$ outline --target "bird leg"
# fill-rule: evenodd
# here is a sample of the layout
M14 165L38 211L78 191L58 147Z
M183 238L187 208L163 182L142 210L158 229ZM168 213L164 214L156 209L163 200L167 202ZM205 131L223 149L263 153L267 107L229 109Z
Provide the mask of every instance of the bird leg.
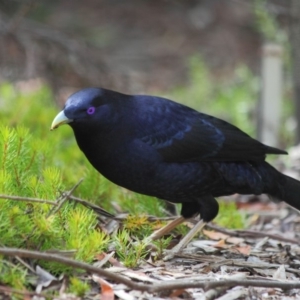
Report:
M173 220L168 223L163 227L158 230L157 230L150 235L146 240L146 242L150 242L154 240L158 239L170 232L172 230L178 225L184 222L185 220L185 218L181 216Z
M170 250L167 251L167 255L164 258L165 261L173 258L175 254L179 253L193 238L197 233L201 231L206 224L201 218L198 222L188 233L177 245Z

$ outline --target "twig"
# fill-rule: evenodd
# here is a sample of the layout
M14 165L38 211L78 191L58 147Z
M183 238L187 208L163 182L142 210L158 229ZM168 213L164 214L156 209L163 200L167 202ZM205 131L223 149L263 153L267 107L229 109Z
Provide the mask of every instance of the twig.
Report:
M81 178L71 189L71 190L62 194L61 199L60 199L57 201L58 203L57 207L53 208L55 209L50 210L47 216L48 217L53 214L57 213L57 212L62 206L69 198L76 188L80 185L83 180L83 178Z
M178 216L166 217L157 217L150 215L145 215L145 216L149 222L164 221L171 221L177 218L178 218ZM129 213L125 213L120 216L115 216L114 219L120 221L126 220L130 214ZM186 220L188 221L191 219Z
M28 257L26 258L42 259L48 261L53 261L67 265L76 268L82 269L92 273L94 273L100 276L103 276L109 279L126 285L131 288L144 291L148 290L148 286L143 284L135 283L131 280L126 278L123 276L92 266L88 264L71 259L57 255L45 252L31 251L22 249L12 248L0 248L0 253L6 255L11 256Z
M49 261L53 261L67 265L75 268L79 268L92 273L102 276L119 283L122 283L132 289L149 292L152 293L176 289L193 288L202 288L206 290L223 287L243 286L247 287L251 286L256 287L267 287L280 288L284 290L289 289L300 289L300 282L293 282L289 281L283 282L272 280L218 280L210 281L206 280L192 281L190 279L184 280L171 280L167 282L159 283L155 283L151 285L139 283L137 283L120 275L92 266L88 264L67 258L45 252L32 251L13 248L0 248L0 253L6 255L10 256L29 257L27 258L41 259Z
M63 194L62 198L57 201L44 200L39 198L23 197L19 196L15 196L0 194L0 199L6 199L18 201L30 202L41 203L50 205L55 206L57 206L57 210L60 209L61 205L66 201L64 200L70 199L72 200L80 203L86 207L93 209L95 212L109 218L114 218L116 217L112 214L111 214L100 207L94 204L80 198L76 197L70 194L78 187L78 185L81 183L83 179L82 179L68 192ZM126 218L121 218L122 220Z
M51 205L56 206L57 206L57 203L53 201L50 201L37 198L24 197L16 196L12 196L8 195L0 194L0 199L7 199L19 201L32 202L42 203Z
M26 262L21 258L17 256L15 256L15 259L19 261L19 263L23 265L27 268L34 274L36 274L36 272L33 267L32 267Z
M219 288L211 289L207 290L203 296L202 296L200 300L206 300L215 299L220 295L224 293L229 288L225 287L217 287ZM246 279L246 275L243 273L239 273L237 274L233 274L231 278L231 280L244 280Z
M250 230L231 230L219 227L210 223L206 225L206 227L232 236L243 237L267 237L276 240L295 244L299 244L299 240L288 238L275 234L273 234L265 232Z
M187 280L182 281L174 280L167 282L155 284L149 289L149 292L158 292L166 290L180 289L191 288L202 288L205 290L214 289L223 287L227 287L240 286L247 287L251 286L256 287L267 287L280 288L284 290L291 289L300 289L300 282L285 282L262 280L232 280L228 280L220 280L208 281L206 280L191 282Z
M112 214L111 214L100 207L94 204L80 198L76 197L72 195L67 195L67 198L71 200L75 201L83 205L88 208L92 209L97 213L106 217L110 218L114 218L116 217Z

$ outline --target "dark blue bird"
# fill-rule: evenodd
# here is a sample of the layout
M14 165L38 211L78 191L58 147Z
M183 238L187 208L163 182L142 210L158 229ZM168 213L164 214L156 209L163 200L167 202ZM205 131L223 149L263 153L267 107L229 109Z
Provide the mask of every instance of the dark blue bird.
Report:
M127 95L100 88L88 88L79 91L69 97L63 110L57 115L52 124L52 129L67 123L72 127L79 147L94 167L107 178L116 184L138 193L149 195L172 202L182 204L181 217L152 235L152 240L159 237L185 219L200 214L202 221L195 231L199 230L204 224L215 218L218 212L218 204L214 197L235 194L267 194L271 197L283 201L300 210L300 182L280 173L264 160L267 154L285 154L287 152L262 144L234 126L222 120L196 111L186 106L160 97L141 95ZM177 249L185 245L191 239L190 235Z

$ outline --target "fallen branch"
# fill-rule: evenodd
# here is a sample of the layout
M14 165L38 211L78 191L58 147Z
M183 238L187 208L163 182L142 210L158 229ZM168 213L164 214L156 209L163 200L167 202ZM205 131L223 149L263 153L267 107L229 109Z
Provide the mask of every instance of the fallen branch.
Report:
M199 300L211 300L215 299L227 291L229 289L226 287L217 287L219 288L211 289L207 290L204 294ZM237 273L239 274L234 274L231 276L231 280L245 280L246 278L246 277L245 273ZM241 291L237 291L235 292L239 292ZM234 299L236 299L235 297Z
M131 280L126 278L123 276L113 273L103 269L100 269L91 265L71 259L65 257L50 253L46 252L33 251L21 249L13 248L0 248L0 253L5 255L12 256L24 257L36 259L40 259L48 261L52 261L60 263L76 268L82 269L89 272L102 276L119 283L122 283L131 288L143 291L147 291L149 288L149 286L143 284L135 283Z
M202 288L205 290L213 289L223 287L243 286L244 287L265 287L280 288L284 290L291 289L300 289L300 282L285 281L285 282L270 280L253 280L249 279L243 280L211 280L213 281L205 280L196 280L192 281L191 279L181 280L171 280L167 282L159 283L155 283L151 285L133 282L133 281L115 273L95 267L85 263L45 252L32 251L13 248L0 248L0 253L4 255L24 257L36 259L42 259L48 261L53 261L67 265L75 268L79 268L84 270L107 278L113 281L124 284L128 287L135 290L146 291L150 293L165 291L176 289L195 288Z
M214 289L224 287L230 288L231 287L237 286L250 287L248 286L257 287L280 288L284 290L291 289L300 289L300 282L285 282L262 280L253 280L249 279L243 280L232 280L228 279L230 280L198 281L193 282L187 281L182 281L176 280L162 283L154 284L149 288L148 292L158 292L168 290L178 289L195 288L202 288L205 290Z

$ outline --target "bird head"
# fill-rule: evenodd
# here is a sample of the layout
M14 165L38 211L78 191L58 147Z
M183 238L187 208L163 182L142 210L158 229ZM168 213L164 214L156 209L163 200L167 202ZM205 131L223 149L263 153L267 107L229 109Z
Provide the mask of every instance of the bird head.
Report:
M72 127L80 126L82 124L91 124L98 120L105 118L100 118L110 114L110 106L107 102L108 97L105 94L106 90L99 88L86 88L75 93L70 96L67 100L65 104L64 108L54 119L51 126L50 130L53 130L64 124L68 124Z

